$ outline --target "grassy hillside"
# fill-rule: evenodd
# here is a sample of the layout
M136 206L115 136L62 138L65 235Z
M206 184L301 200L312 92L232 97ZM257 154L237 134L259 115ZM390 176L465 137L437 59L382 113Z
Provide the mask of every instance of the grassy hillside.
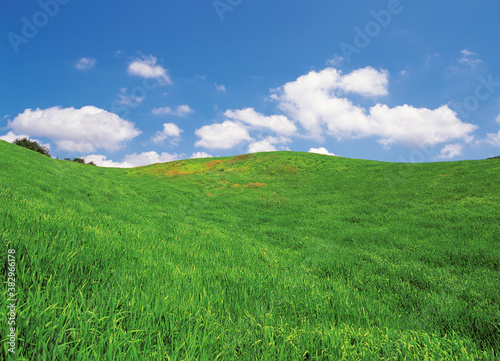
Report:
M16 249L17 327L17 360L342 360L375 360L500 359L500 196L499 188L500 162L494 160L423 164L395 164L290 152L265 153L227 158L188 160L131 169L106 169L52 159L0 140L0 222L4 284L0 306L2 345L6 354L7 249Z

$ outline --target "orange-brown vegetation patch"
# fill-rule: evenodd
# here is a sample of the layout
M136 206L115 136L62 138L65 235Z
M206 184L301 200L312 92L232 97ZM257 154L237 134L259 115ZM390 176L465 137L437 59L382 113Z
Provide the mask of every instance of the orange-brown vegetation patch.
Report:
M254 183L252 182L247 184L243 187L251 188L255 188L268 186L267 184L263 183Z
M206 193L207 196L212 197L215 195L212 193Z
M168 171L163 175L168 176L185 175L189 174L189 172L182 172L177 169L173 169Z
M222 160L216 160L218 161L214 161L206 163L205 166L207 168L211 168L223 162Z
M227 160L227 164L231 164L229 165L236 163L240 161L242 161L254 158L255 157L251 154L247 154L243 155L240 155Z
M233 158L235 160L244 160L248 159L253 158L253 155L251 154L243 154L245 155L240 155Z
M235 184L234 184L229 187L234 188L235 188L240 186L241 185L237 183Z

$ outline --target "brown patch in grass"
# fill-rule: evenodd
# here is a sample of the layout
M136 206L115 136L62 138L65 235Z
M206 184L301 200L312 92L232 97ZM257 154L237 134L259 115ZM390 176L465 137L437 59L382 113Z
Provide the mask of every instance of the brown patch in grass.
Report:
M215 195L211 193L206 193L207 196L212 197Z
M233 158L235 160L244 160L248 159L253 158L253 155L251 154L246 154L244 155L240 155Z
M267 187L268 185L264 183L256 183L252 182L247 184L243 187L250 188L252 188Z
M206 163L205 166L207 168L211 168L223 162L222 160L216 160L218 161L214 161Z
M167 171L164 175L167 176L185 175L190 174L187 172L182 172L177 169L175 169Z
M227 160L226 162L231 165L232 164L236 163L240 161L248 160L254 158L254 155L250 154L246 154L244 155L240 155Z
M232 185L231 184L230 188L235 188L240 186L241 185L237 183Z

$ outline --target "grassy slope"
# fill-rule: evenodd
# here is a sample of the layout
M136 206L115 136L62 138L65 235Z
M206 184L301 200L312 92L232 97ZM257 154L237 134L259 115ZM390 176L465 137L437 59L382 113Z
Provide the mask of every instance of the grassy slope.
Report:
M500 194L498 187L500 164L497 160L423 164L393 164L289 152L265 153L239 157L182 161L127 170L99 168L52 159L0 141L0 229L4 252L15 247L17 258L19 355L27 359L195 359L360 359L399 358L416 359L494 359L500 347ZM0 308L2 330L6 330L4 285Z

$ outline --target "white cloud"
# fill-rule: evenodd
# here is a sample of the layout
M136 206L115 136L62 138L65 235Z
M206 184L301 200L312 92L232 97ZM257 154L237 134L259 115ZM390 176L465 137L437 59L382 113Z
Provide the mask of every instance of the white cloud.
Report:
M500 113L496 118L496 122L500 123Z
M500 147L500 131L496 133L488 133L486 138L485 141L487 143L495 147Z
M93 58L85 57L84 57L80 59L79 60L76 64L76 69L81 70L88 70L94 67L97 62L97 60Z
M229 149L243 141L248 141L252 140L245 125L230 121L224 121L226 122L203 126L195 131L196 135L201 138L195 145L197 147L203 147L211 149Z
M279 134L283 134L290 135L296 132L297 129L294 123L287 118L286 116L280 115L265 116L261 114L256 112L253 108L245 108L247 109L235 110L227 110L224 114L226 117L236 121L241 121L256 127L266 128L271 130Z
M31 138L27 135L23 134L16 135L13 131L9 131L6 135L0 136L0 140L3 140L7 142L12 143L17 139L21 139L26 138L32 141L36 142L40 145L45 147L50 150L51 146L49 143L44 143L40 140Z
M161 66L157 64L157 58L151 55L136 59L130 63L128 69L128 73L131 75L137 76L145 78L157 79L165 83L171 84L172 82L170 78L167 74L167 70Z
M226 92L226 88L225 85L220 85L216 83L215 84L216 90L220 92Z
M166 138L171 138L171 143L175 144L180 138L180 134L184 131L180 129L176 124L172 123L164 123L163 125L163 129L162 131L158 131L154 137L153 136L152 141L155 143L159 143L163 142Z
M288 148L283 147L282 144L290 142L290 139L285 137L277 137L269 136L264 139L259 141L254 142L249 145L248 152L250 153L265 152L281 150L288 150ZM281 145L278 149L277 145Z
M202 158L209 158L213 157L213 156L205 152L196 152L192 154L191 159Z
M250 153L266 152L277 151L277 148L268 140L261 140L263 141L258 141L250 144L248 150L249 154Z
M333 153L330 153L326 148L322 147L318 148L310 148L309 153L324 154L322 155L337 156Z
M35 137L46 137L54 141L59 148L66 151L87 152L93 152L100 148L110 150L120 149L124 142L133 139L141 133L133 123L122 119L117 115L92 106L85 106L80 109L55 107L46 109L27 109L8 123L8 127L14 131L28 134Z
M171 115L181 117L187 116L188 115L194 113L194 110L192 109L187 105L180 105L174 110L169 107L166 107L156 108L152 110L152 114L159 115Z
M128 95L127 92L127 88L121 88L119 93L118 96L118 104L132 107L136 107L144 101L146 97L145 95L141 96L137 96L132 94Z
M366 96L380 96L388 94L388 73L386 70L378 71L370 67L359 69L341 77L340 86L345 92L357 93Z
M337 70L333 68L327 68L319 72L313 71L300 77L295 81L288 83L276 90L272 97L279 102L279 108L291 118L298 121L314 138L321 138L322 132L322 124L329 124L329 129L332 134L339 138L346 136L355 136L366 128L367 119L363 109L353 105L349 99L339 97L340 94L345 92L371 96L378 95L383 95L387 93L387 71L379 72L371 68L360 69L344 76Z
M342 56L336 55L331 59L327 60L327 64L331 66L337 66L341 64L345 59Z
M395 143L403 143L415 147L424 147L446 142L455 139L459 139L470 140L470 133L475 130L477 126L462 122L456 117L456 113L446 105L434 110L423 108L415 108L408 105L398 106L394 108L390 108L386 105L378 104L370 109L369 128L367 134L372 135L380 136L379 142L386 146Z
M377 71L369 67L357 70L345 75L333 68L327 68L319 72L313 71L289 83L274 91L272 98L276 100L280 109L291 119L298 122L308 131L310 136L318 139L322 139L325 126L327 133L339 139L375 136L380 137L379 142L387 146L394 143L405 143L415 147L431 145L456 139L470 140L470 134L477 126L461 122L453 111L446 106L433 110L405 105L392 108L378 103L368 111L364 108L353 104L351 100L346 97L344 93L356 93L366 96L382 95L387 94L388 74L385 70Z
M168 162L180 159L180 155L176 154L171 154L164 152L160 154L151 150L150 152L144 152L140 154L136 154L136 153L124 156L124 162L131 164L135 167L157 163L161 163Z
M463 145L461 144L448 144L441 149L440 153L439 158L446 159L450 159L460 155L462 155Z
M465 49L461 51L461 58L458 59L459 63L470 67L474 69L478 64L482 63L482 60L478 58L478 54L471 51L467 49Z
M82 159L84 159L86 163L92 162L98 166L102 167L119 168L130 168L134 167L130 164L127 164L123 162L115 162L111 160L108 160L106 156L102 155L98 155L94 154L95 155L91 155L83 156Z
M0 135L0 140L3 140L7 142L12 143L17 139L27 138L30 139L28 135L23 134L17 135L14 132L10 131L5 135L1 136ZM33 139L31 139L34 141L37 141Z
M104 167L123 168L130 168L153 164L156 163L162 163L176 160L180 159L180 155L176 154L163 153L159 154L153 151L149 152L144 152L140 154L133 153L135 154L126 155L121 162L115 162L111 160L108 160L106 156L102 155L90 155L82 157L87 163L91 161L98 166Z

